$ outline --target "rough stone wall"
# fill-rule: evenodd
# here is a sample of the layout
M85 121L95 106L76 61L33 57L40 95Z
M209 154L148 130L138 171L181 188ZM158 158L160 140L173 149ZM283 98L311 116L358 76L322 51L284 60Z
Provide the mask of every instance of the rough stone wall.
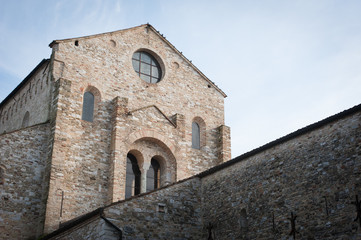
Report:
M49 69L48 62L45 62L27 82L22 88L18 90L16 94L3 105L0 109L0 133L9 132L25 127L46 122L49 116L49 109L51 86L49 76ZM29 113L28 121L26 125L23 124L24 118L27 112Z
M3 181L0 185L1 200L0 201L0 239L33 239L42 234L45 211L44 195L45 191L43 187L44 183L44 177L46 164L48 140L48 136L50 132L49 124L41 124L4 134L0 135L0 166L4 171Z
M98 217L89 220L78 226L65 232L66 233L64 233L49 239L60 240L79 240L83 239L92 240L119 240L119 234L115 229L105 222L102 218Z
M53 44L52 67L52 81L60 83L52 101L53 131L53 143L52 161L45 231L48 232L57 228L60 223L110 203L124 198L125 169L127 152L144 149L146 145L155 145L165 160L169 172L174 172L174 176L163 176L173 181L189 177L221 162L219 158L220 148L220 134L218 127L224 124L224 116L223 95L206 81L198 72L155 33L144 26L133 29L92 37L60 41ZM139 78L134 71L131 60L133 53L140 49L146 49L153 52L163 68L164 76L158 84L149 84ZM206 144L199 150L191 148L191 138L192 120L196 117L203 119L206 127ZM92 89L97 91L94 121L88 122L81 120L84 91ZM154 152L148 151L139 152L144 156L144 173Z
M106 218L123 231L123 239L131 240L136 239L202 239L202 235L206 230L202 228L200 197L200 179L194 178L147 194L140 197L136 197L110 206L104 209L104 214Z
M352 204L357 195L361 200L361 112L329 124L249 157L229 167L202 178L202 185L203 218L205 225L212 224L215 239L292 239L291 229L291 213L297 216L295 221L296 239L361 239L359 220L354 221L357 216L356 206Z

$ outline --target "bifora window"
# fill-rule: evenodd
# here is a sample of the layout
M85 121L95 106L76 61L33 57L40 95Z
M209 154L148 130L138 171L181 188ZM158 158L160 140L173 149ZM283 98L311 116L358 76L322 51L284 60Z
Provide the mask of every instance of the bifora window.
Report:
M126 173L126 183L125 194L125 198L129 198L136 195L140 194L140 190L141 174L137 161L137 160L132 154L128 154L127 156Z
M140 78L149 83L156 83L160 81L161 79L162 73L161 68L159 64L155 58L150 54L146 52L142 51L138 51L133 54L132 63L135 71L140 77Z
M156 159L152 158L151 160L151 164L149 169L147 172L147 184L146 188L147 192L152 190L157 189L160 187L160 165L158 161Z

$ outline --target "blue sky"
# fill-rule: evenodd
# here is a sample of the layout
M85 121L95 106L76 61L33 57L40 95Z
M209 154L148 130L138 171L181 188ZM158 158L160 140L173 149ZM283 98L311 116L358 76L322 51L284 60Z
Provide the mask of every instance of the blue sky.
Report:
M232 156L237 156L285 135L300 128L361 103L361 1L336 0L248 1L231 1L147 0L141 1L101 0L31 0L1 0L0 17L0 99L1 102L43 58L49 58L52 50L47 46L52 40L76 37L118 30L143 24L148 22L154 26L207 76L219 86L228 96L225 101L226 113L226 124L231 127L232 137Z

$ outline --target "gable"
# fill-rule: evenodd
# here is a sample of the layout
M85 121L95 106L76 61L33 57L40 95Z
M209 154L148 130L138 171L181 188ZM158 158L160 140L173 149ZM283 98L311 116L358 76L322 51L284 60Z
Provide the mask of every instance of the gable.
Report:
M73 43L77 46L83 41L99 38L98 39L108 40L108 45L114 47L118 44L116 40L110 39L114 36L119 35L136 34L140 34L138 33L144 31L148 34L152 33L153 34L179 57L183 62L183 64L187 65L206 82L209 88L213 88L225 98L227 95L213 82L207 77L187 58L173 45L161 34L150 24L144 24L139 26L122 30L111 32L82 37L65 39L61 40L55 40L50 43L49 46L56 49L58 44L63 43ZM139 44L139 49L141 49L147 44ZM179 63L175 62L175 68L179 68ZM158 46L154 46L154 48L158 48ZM149 45L149 39L148 42Z

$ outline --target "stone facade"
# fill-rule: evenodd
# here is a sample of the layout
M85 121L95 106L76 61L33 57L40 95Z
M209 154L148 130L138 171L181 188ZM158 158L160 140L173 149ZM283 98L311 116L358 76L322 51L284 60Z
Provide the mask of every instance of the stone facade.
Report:
M104 207L101 215L122 231L122 239L235 239L361 239L360 211L358 212L355 204L357 197L361 206L361 105L351 109L307 127L192 177L161 189ZM76 229L88 220L85 215L79 223L69 223L66 229L62 228L44 239L54 239L58 236L72 236L72 229ZM83 229L88 231L95 228L88 224L84 224ZM119 234L110 239L119 239ZM89 239L83 235L78 239Z
M125 199L127 155L131 154L135 157L141 173L140 182L140 192L146 192L147 182L147 173L153 158L160 163L160 186L165 186L189 177L230 159L230 132L228 127L224 126L224 99L226 95L157 31L149 24L129 29L86 37L53 41L50 45L52 52L51 58L40 63L34 70L0 105L0 138L12 152L15 145L8 138L14 133L22 134L24 127L42 124L47 128L47 143L40 139L35 139L34 144L42 144L45 152L41 154L43 187L39 189L42 195L37 199L45 205L41 217L45 234L56 230L62 223L98 208ZM135 71L132 64L133 53L141 51L151 55L159 64L162 74L159 83L150 83L143 81ZM82 120L86 105L85 93L93 95L94 101L93 117L90 121ZM200 149L192 148L192 125L194 121L200 126ZM9 234L9 230L0 233L0 238ZM25 153L32 150L31 146L25 145ZM18 157L10 160L16 162L22 159ZM37 231L37 237L43 231ZM33 236L32 232L27 236Z

